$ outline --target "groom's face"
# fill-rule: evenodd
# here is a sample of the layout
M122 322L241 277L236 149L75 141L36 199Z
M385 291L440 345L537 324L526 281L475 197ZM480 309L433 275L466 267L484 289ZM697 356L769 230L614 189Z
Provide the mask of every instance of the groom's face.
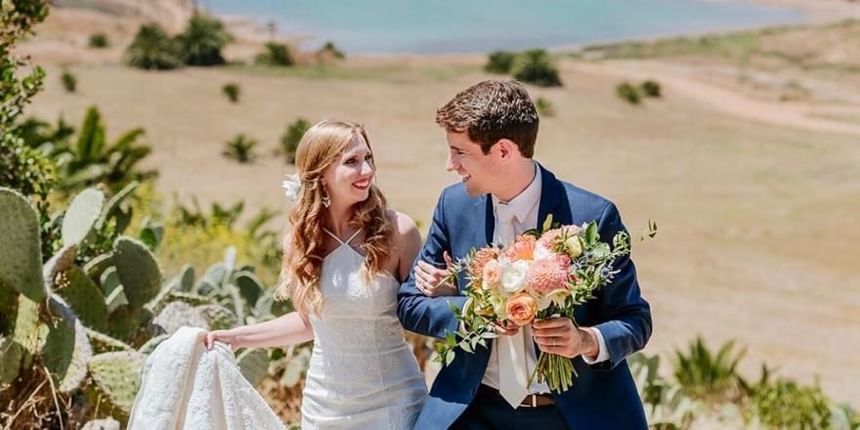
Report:
M458 173L461 177L466 187L468 194L474 197L483 194L493 192L493 185L499 169L496 155L492 148L489 154L484 154L479 144L470 140L466 132L456 132L448 131L446 137L448 142L449 152L446 170Z

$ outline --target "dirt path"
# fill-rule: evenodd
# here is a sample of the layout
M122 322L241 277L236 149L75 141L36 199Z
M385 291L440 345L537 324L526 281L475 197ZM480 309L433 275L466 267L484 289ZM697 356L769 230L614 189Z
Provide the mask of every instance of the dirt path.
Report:
M703 81L691 76L692 72L664 63L638 60L634 62L622 61L615 61L603 63L589 63L577 62L572 67L583 72L615 76L620 78L640 80L649 79L659 76L659 81L666 94L677 94L691 98L703 105L725 114L748 120L816 132L835 133L860 136L860 124L855 124L815 117L826 112L818 110L814 107L804 103L777 102L754 99L739 93ZM854 115L860 115L860 107L844 109Z

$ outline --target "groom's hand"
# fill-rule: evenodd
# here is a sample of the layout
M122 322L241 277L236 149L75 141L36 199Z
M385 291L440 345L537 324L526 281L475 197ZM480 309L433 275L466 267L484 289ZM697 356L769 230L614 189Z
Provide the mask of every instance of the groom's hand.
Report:
M415 286L422 294L432 297L436 296L453 295L457 295L457 288L451 281L445 279L450 272L446 269L439 269L424 261L418 261L414 270ZM450 267L453 263L446 250L443 256L448 267Z
M591 358L597 357L599 352L599 346L596 335L589 329L575 326L570 318L558 317L542 320L535 320L532 324L533 336L541 351L571 358L581 355Z

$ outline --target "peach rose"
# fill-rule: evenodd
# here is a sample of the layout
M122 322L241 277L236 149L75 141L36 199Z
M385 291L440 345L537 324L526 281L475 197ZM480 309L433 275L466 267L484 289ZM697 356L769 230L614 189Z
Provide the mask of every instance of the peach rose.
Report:
M536 300L527 294L522 294L511 297L507 302L506 309L507 318L515 324L519 326L523 326L529 324L535 318L538 307Z
M501 277L501 267L496 259L491 259L484 264L483 269L482 277L483 281L483 287L486 289L496 289L500 281Z

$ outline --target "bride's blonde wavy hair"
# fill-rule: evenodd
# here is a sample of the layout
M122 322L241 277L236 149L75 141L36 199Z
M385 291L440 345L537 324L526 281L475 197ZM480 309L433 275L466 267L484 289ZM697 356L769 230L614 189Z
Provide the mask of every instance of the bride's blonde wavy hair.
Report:
M323 204L323 197L327 195L321 181L324 171L339 160L354 137L359 136L371 147L364 127L355 123L340 121L321 121L307 130L297 147L295 160L296 170L301 187L296 204L289 214L291 229L284 235L284 250L280 280L275 294L278 299L291 299L295 309L305 315L319 312L323 303L319 283L324 254L323 218L326 210ZM375 184L371 184L368 198L354 205L349 225L364 232L364 243L359 246L366 256L363 267L364 276L368 279L384 270L383 265L389 260L392 231L391 223L387 216L387 202Z

